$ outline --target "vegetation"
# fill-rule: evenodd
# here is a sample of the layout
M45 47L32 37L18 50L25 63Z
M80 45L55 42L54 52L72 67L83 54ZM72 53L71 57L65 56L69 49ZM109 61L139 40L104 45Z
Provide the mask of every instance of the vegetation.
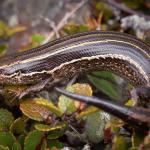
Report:
M101 147L106 150L110 149L117 150L143 150L150 149L150 132L146 133L142 133L131 127L121 120L93 106L88 106L87 104L74 100L62 95L58 95L54 90L50 92L45 90L38 92L34 95L30 94L21 100L17 99L16 95L28 87L27 86L11 85L2 87L0 101L0 150L58 150L67 147L78 149L82 149L88 146L92 149L100 149ZM0 40L4 41L0 43L0 56L5 55L8 51L10 42L10 39L14 39L15 44L19 46L18 51L25 51L42 44L57 37L85 31L98 30L112 30L132 34L145 41L150 42L150 15L149 17L150 1L142 0L103 1L95 0L88 2L86 0L80 2L70 13L69 17L64 21L68 21L66 25L62 20L55 26L50 25L53 30L48 34L35 31L27 32L32 27L24 25L18 25L14 27L10 27L2 21L0 21ZM73 84L65 83L66 90L78 94L88 96L95 96L109 99L119 103L123 103L133 108L136 104L134 99L129 98L128 93L134 88L131 84L119 77L109 72L103 71L96 71L79 77ZM87 17L82 24L67 20L74 15L87 3L89 4L88 12L90 12L90 16ZM21 44L14 35L25 37ZM142 17L143 21L139 22ZM139 25L134 26L135 23Z

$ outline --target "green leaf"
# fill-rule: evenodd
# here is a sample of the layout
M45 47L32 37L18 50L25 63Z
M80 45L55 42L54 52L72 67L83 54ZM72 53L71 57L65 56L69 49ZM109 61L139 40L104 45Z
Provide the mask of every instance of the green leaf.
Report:
M0 146L0 150L10 150L9 147L1 145Z
M88 26L84 25L80 25L79 28L79 32L82 32L89 31L89 30Z
M63 112L57 107L52 103L49 101L43 98L36 98L35 100L37 104L38 104L46 108L51 112L55 114L60 117L61 116L63 115Z
M112 150L128 150L131 146L131 144L130 139L123 136L115 136L113 140Z
M7 31L8 33L9 28L4 22L0 21L0 38L4 38L7 37Z
M95 9L101 12L103 12L103 16L106 21L110 19L113 15L112 9L106 4L102 2L99 2L96 4L96 8Z
M21 150L21 146L18 142L14 142L16 143L13 143L11 150Z
M0 38L5 38L9 37L18 32L21 32L26 30L26 27L22 26L16 26L18 27L11 28L3 22L1 20L0 22Z
M95 71L91 73L93 74L91 75L94 75L98 77L105 78L109 79L110 80L115 83L116 82L116 78L118 78L118 76L110 72L106 71Z
M136 105L136 101L132 99L128 100L125 104L127 106L132 107Z
M8 45L6 44L1 44L0 47L0 56L4 55L5 54L8 47Z
M13 28L9 28L7 32L7 34L9 37L14 35L15 34L19 32L22 32L26 30L26 27L24 26L17 26Z
M139 146L141 146L139 145L143 142L145 135L140 132L136 131L134 131L132 135L132 147L135 148Z
M10 149L15 141L16 143L16 140L14 136L12 136L14 135L9 132L0 132L0 145L7 146L8 146Z
M123 121L113 116L111 116L111 118L108 124L106 125L112 128L111 129L111 130L113 134L118 134L123 127L124 123Z
M38 43L39 44L43 42L45 38L44 37L43 35L37 34L33 34L32 37L32 41Z
M41 131L47 132L51 130L51 129L50 125L41 124L37 124L34 126L36 130Z
M59 150L62 148L63 148L63 143L57 140L48 140L48 146L50 149L51 150L52 150L53 146L54 147Z
M77 110L77 107L76 109L74 101L70 98L63 95L62 94L59 98L59 100L58 105L61 110L62 111L67 114L71 114ZM70 86L66 88L67 91L74 92L74 88L73 90L72 86Z
M67 86L66 90L72 92L82 95L87 96L92 96L93 91L92 90L91 86L89 84L81 83L83 84L79 83L75 83L75 84L68 86Z
M144 5L144 0L131 0L133 1L129 0L123 0L124 3L129 7L135 9L139 8Z
M35 125L35 129L37 129L39 131L48 132L47 140L48 139L56 139L62 136L64 133L67 127L67 123L66 122L63 122L59 123L55 125L51 125L37 124Z
M129 150L139 150L139 148L137 147L132 148L134 147L127 149Z
M11 114L8 110L4 109L1 108L0 111L0 130L8 129L13 122L14 120L14 116L13 118L12 112Z
M63 31L67 33L68 34L73 34L81 32L89 31L89 30L88 26L84 25L70 24L68 24L63 27Z
M27 136L25 139L24 148L24 150L35 150L37 146L42 146L38 144L42 144L41 143L43 137L43 133L39 131L35 130L33 131L31 131Z
M65 132L65 130L59 130L61 131L58 130L54 131L56 130L49 132L47 139L58 139L58 138L63 136Z
M34 120L41 121L48 120L46 119L50 118L50 111L48 110L49 109L39 104L37 104L35 100L29 99L30 100L26 100L20 103L20 108L23 113L30 118Z
M47 144L47 140L45 139L43 139L40 149L41 150L46 150Z
M61 110L62 111L68 114L71 114L77 110L80 106L80 101L78 106L77 104L78 104L77 102L72 100L72 99L62 95L59 98L59 100L58 105ZM65 89L70 92L82 95L88 96L92 96L92 91L91 87L87 84L81 84L77 83L75 84L74 84L70 86L69 86Z
M96 107L92 106L90 106L88 107L82 111L78 114L77 113L76 119L78 119L78 120L84 117L88 117L87 116L98 111L100 111L100 109Z
M118 93L116 86L110 82L106 81L108 80L100 79L99 78L89 75L88 74L88 78L97 88L97 89L103 92L111 98L112 98L116 100L120 100L121 98L121 97Z
M76 111L76 109L74 101L73 101L69 98L65 96L61 95L59 98L59 102L58 105L61 110L62 111L67 114L71 114Z
M51 127L51 129L49 133L48 134L47 139L56 139L64 135L65 132L67 128L68 124L65 122L60 122L62 123L58 123L57 125Z
M93 113L87 116L85 128L85 133L90 141L94 143L98 143L103 139L104 135L103 136L104 132L104 129L106 124L109 120L109 115L107 113L101 112L95 112L97 113Z
M23 118L19 117L21 118L18 118L14 121L10 127L10 131L15 134L20 134L24 132L25 128L25 125L27 124L25 124L27 120L26 119L22 117Z
M24 143L26 135L24 133L22 134L18 137L18 141L23 148L24 144Z

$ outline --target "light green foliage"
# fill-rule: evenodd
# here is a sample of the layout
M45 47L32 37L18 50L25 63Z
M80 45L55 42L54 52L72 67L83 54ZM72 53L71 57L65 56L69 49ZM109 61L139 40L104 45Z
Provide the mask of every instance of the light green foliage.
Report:
M115 84L116 82L113 75L111 73L107 72L101 74L101 72L99 72L98 76L94 76L88 75L88 78L97 88L98 89L103 92L111 98L115 99L116 100L120 100L121 98L121 97L118 92L117 88L117 84Z
M40 144L43 137L43 133L39 131L35 130L33 131L31 131L27 136L25 139L24 147L25 145L24 150L35 150L38 145Z
M6 129L4 130L8 129L14 120L14 118L12 114L12 112L11 114L8 110L4 109L1 108L0 111L0 130L3 130Z
M106 116L105 114L107 113L101 112L100 111L89 115L88 115L86 119L85 132L88 138L91 142L96 143L101 142L99 141L103 140L104 134L104 129L106 124L109 120L109 118L108 113Z

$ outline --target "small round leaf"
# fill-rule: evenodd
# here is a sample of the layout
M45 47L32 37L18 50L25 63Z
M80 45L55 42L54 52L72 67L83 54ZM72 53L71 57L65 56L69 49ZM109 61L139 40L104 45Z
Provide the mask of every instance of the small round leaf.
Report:
M76 115L76 119L78 119L78 120L83 118L84 117L88 116L89 115L98 111L100 111L100 109L94 106L90 106L86 108L78 114Z
M78 109L80 109L80 107L84 106L82 102L72 101L72 99L62 95L59 98L59 100L58 105L60 109L64 112L68 114L72 114L74 112ZM69 86L65 89L70 92L86 96L92 96L92 91L91 87L87 84L81 84L78 83L74 84L70 86Z
M36 98L35 100L37 104L38 104L47 108L48 110L49 108L49 111L55 114L60 117L61 115L62 117L63 112L57 107L52 103L49 101L43 98Z
M21 145L17 142L13 143L13 144L11 148L11 150L21 150Z
M110 119L108 114L107 113L98 111L98 112L93 113L87 116L86 121L85 129L85 133L90 141L94 143L99 143L104 137L104 131L106 124L109 120Z
M43 121L47 119L47 117L48 119L50 115L50 111L45 107L41 105L36 103L36 101L32 100L25 100L27 101L23 101L20 105L20 108L23 113L30 118L34 120L41 121Z
M122 136L115 136L113 140L112 150L126 150L130 148L131 147L131 143L129 139L129 138Z
M7 146L8 146L10 149L15 141L16 143L16 140L12 133L8 132L0 132L0 145Z
M9 147L1 145L0 146L0 150L10 150Z
M0 112L0 130L7 129L8 129L11 124L13 123L14 119L13 115L11 115L13 114L8 111L9 110L3 109L1 107Z
M20 118L22 117L18 118L14 121L10 127L10 131L15 134L19 134L23 133L25 129L25 124L26 122L25 118Z
M38 146L42 147L41 146L42 143L41 142L43 138L43 133L39 131L35 130L33 131L31 131L27 136L25 139L24 148L24 150L35 150L37 147Z
M24 133L22 134L18 137L18 141L23 148L24 144L24 143L26 135Z

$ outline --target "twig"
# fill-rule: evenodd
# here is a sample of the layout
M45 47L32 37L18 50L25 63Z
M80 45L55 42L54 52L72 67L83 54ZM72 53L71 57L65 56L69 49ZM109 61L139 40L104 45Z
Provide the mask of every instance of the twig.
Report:
M48 18L43 17L45 16L40 15L40 18L44 20L44 21L48 23L53 30L56 35L57 38L61 37L60 36L57 29L56 30L56 25L54 21L53 21Z
M148 131L150 127L150 110L138 107L129 107L119 104L115 103L115 102L104 99L101 98L101 99L94 97L92 97L84 96L72 93L56 87L55 90L60 93L71 98L78 100L82 102L86 102L88 104L93 105L105 111L110 113L115 116L121 119L127 123L131 124L133 127L137 128L143 132Z
M69 126L76 134L80 136L80 134L70 123Z
M68 82L67 86L69 86L75 83L78 77L78 75L76 75Z
M113 0L104 0L102 1L108 4L121 10L131 15L135 15L135 14L139 16L143 17L149 20L150 20L150 16L149 15L145 15L136 11L129 8L124 5L118 3Z
M82 7L86 2L88 0L82 0L81 2L74 7L74 9L72 9L69 13L68 11L60 21L56 27L55 28L55 29L57 32L67 23L68 19L72 17L76 12L76 11ZM46 39L42 44L44 44L50 41L51 39L55 34L55 33L53 30Z

